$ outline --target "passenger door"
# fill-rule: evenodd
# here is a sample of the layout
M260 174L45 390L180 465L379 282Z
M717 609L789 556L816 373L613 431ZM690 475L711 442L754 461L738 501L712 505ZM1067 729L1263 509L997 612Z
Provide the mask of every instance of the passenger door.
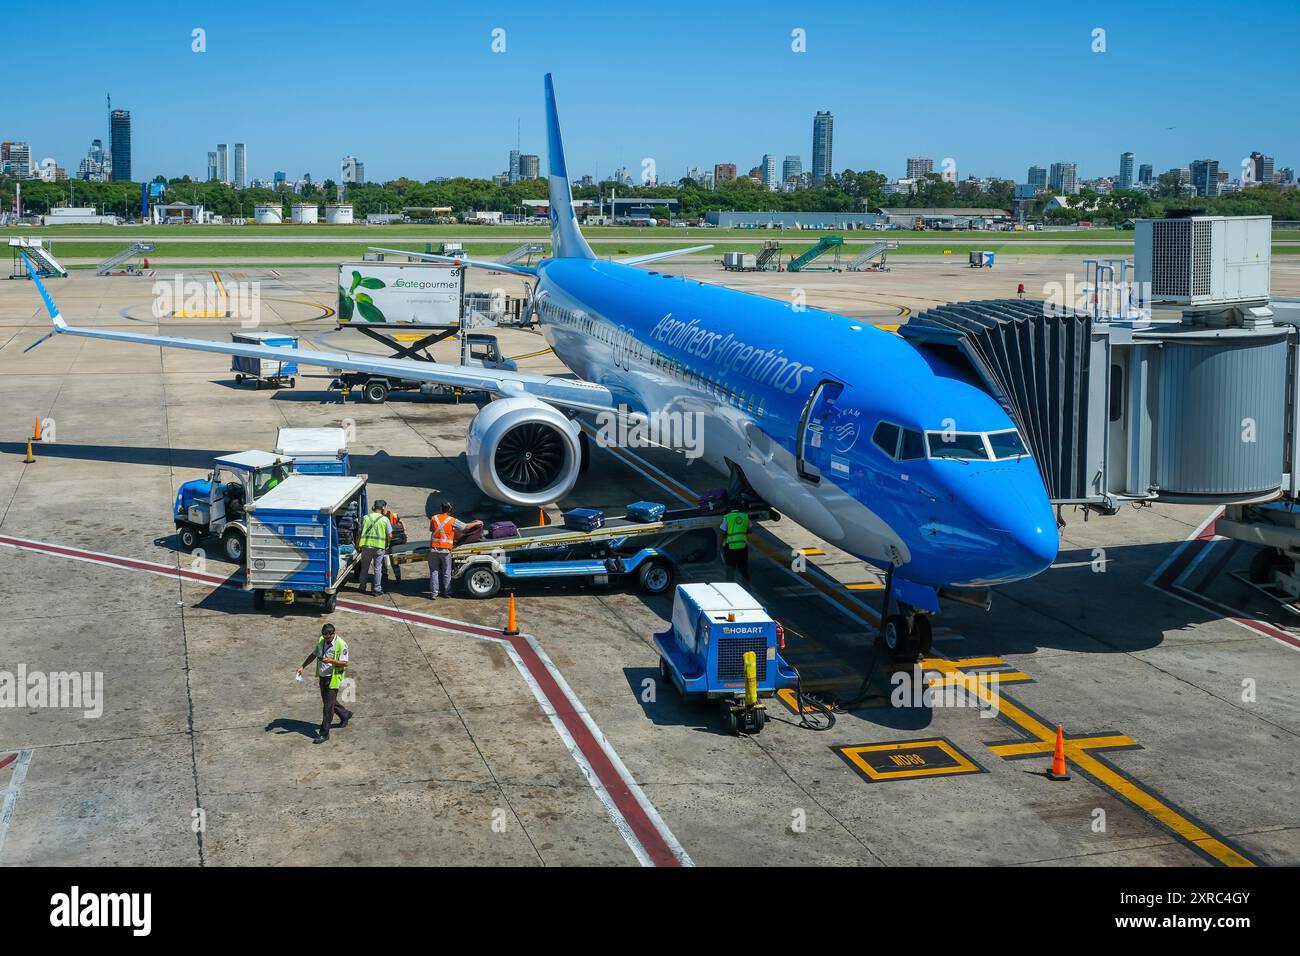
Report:
M831 445L829 435L837 412L836 403L844 387L843 383L833 379L823 379L813 390L803 410L796 439L796 467L799 477L814 484L819 483L823 472L828 466Z

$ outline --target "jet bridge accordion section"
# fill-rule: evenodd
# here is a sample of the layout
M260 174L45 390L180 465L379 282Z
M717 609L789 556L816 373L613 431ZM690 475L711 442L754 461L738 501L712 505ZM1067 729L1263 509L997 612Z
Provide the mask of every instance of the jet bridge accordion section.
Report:
M1295 449L1300 392L1297 328L1287 323L1215 324L1190 313L1156 320L1096 318L1020 299L947 304L921 313L899 330L942 373L968 378L992 395L1014 420L1038 466L1052 502L1093 505L1111 512L1127 499L1191 503L1227 503L1268 500L1279 495Z
M1051 500L1059 502L1088 500L1087 432L1092 366L1091 320L1088 316L1071 313L1044 314L1042 304L1018 299L957 303L933 308L911 319L899 332L925 352L930 351L957 367L968 366L979 382L1009 413L1038 465Z

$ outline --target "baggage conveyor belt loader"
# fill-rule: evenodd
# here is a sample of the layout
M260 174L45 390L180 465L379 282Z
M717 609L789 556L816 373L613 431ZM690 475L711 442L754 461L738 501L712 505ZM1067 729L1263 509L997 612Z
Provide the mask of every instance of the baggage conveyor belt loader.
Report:
M566 578L605 587L614 579L634 579L642 591L653 596L669 592L681 567L714 561L718 554L717 532L726 509L686 508L666 511L659 521L639 522L623 516L607 518L602 528L580 532L557 524L522 528L516 537L480 540L453 548L453 577L474 598L491 598L506 585L528 580ZM429 548L426 543L395 547L390 558L395 565L427 561ZM779 520L779 516L765 503L747 505L751 521Z

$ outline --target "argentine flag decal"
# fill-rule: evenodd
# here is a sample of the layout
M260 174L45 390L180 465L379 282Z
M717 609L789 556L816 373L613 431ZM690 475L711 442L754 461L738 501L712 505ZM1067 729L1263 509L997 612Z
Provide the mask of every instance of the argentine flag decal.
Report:
M835 456L831 456L831 471L846 475L850 475L850 466L848 460Z

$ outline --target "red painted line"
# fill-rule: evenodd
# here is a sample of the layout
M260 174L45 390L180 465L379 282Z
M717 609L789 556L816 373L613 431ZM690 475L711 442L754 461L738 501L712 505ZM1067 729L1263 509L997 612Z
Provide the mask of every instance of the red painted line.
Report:
M0 769L2 769L17 758L18 754L14 753L0 759Z
M654 865L659 866L681 866L682 862L615 765L606 747L592 732L579 709L578 701L557 682L555 675L526 635L505 635L502 631L425 614L341 598L336 605L347 610L432 626L450 631L509 643L554 712ZM23 550L92 562L128 570L140 571L238 589L241 574L225 578L167 565L8 536L0 535L0 544Z

